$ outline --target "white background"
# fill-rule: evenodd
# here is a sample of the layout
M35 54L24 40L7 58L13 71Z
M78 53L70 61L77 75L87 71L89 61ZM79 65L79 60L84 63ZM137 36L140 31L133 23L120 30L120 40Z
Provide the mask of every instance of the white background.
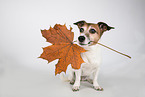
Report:
M59 97L89 97L93 96L100 97L141 97L145 96L144 90L145 90L145 49L145 18L145 0L32 0L0 0L0 97ZM100 85L104 88L104 92L98 92L93 89L91 84L85 83L81 83L80 91L75 93L71 91L71 86L66 82L62 82L59 78L59 76L55 76L54 71L57 60L49 64L44 60L38 58L42 52L42 48L50 45L41 35L40 29L49 29L50 25L52 27L57 23L62 24L66 23L67 27L72 26L75 34L75 40L79 32L78 28L72 23L76 22L80 20L84 20L88 22L95 23L102 21L106 23L111 26L116 28L107 32L102 36L101 43L105 44L113 48L129 55L133 58L129 59L123 56L102 47L103 51L103 61L100 72L99 77L99 81Z

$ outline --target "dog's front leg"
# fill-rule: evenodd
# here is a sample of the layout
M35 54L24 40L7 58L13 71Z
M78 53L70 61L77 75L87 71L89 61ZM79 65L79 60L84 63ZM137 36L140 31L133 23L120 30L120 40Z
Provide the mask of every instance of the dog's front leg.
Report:
M101 68L98 67L94 73L93 84L94 89L98 91L103 91L103 88L99 86L98 81L97 82L99 70Z
M81 69L77 69L79 70L74 70L75 74L75 82L72 88L73 91L79 91L80 84L81 74Z

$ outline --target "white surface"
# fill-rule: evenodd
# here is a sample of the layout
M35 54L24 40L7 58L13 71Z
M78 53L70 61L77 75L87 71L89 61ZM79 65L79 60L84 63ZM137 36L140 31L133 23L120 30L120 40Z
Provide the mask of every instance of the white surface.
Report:
M145 36L144 29L145 21L144 19L145 15L144 11L145 7L145 3L144 0L81 0L55 0L51 1L47 0L23 0L25 1L17 0L1 0L0 3L0 97L46 97L50 96L57 97L86 97L90 96L105 97L141 97L145 96L144 89L145 91L145 70L144 72L145 64L145 50L144 52L145 44ZM77 27L73 25L73 23L80 20L85 20L88 22L93 22L93 23L101 21L105 22L109 25L115 27L115 29L105 33L102 38L101 43L105 44L122 52L129 54L133 59L128 59L120 55L108 50L103 47L103 63L101 66L99 77L99 81L100 85L104 88L104 92L98 92L93 89L91 84L85 83L81 83L80 91L76 93L72 92L70 84L59 80L59 76L54 76L55 65L57 62L57 60L47 65L47 61L36 58L43 52L41 47L45 47L51 44L45 42L45 40L41 34L40 29L49 29L50 25L52 26L57 23L63 24L65 23L72 26L75 33L75 39L77 38L78 32Z

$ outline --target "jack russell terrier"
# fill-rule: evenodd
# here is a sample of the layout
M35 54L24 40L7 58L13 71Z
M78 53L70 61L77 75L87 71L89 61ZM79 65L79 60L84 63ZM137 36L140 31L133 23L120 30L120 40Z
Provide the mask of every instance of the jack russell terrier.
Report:
M87 81L93 84L93 88L98 91L103 91L103 88L98 84L97 80L101 62L101 47L97 44L99 40L105 31L109 31L110 29L114 29L114 27L111 27L107 25L108 24L102 22L98 22L97 24L92 23L88 23L84 21L79 21L73 24L77 25L80 31L80 36L78 38L78 44L86 50L87 50L86 52L82 53L81 52L81 56L85 63L82 63L80 69L70 69L68 78L67 78L70 82L70 84L73 84L72 90L74 91L78 91L80 87L80 81ZM65 77L61 78L64 79L64 78Z

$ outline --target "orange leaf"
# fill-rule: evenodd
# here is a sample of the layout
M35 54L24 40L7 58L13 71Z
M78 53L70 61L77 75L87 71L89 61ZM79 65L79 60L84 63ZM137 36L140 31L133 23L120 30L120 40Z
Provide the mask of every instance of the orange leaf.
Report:
M56 59L59 59L58 63L56 64L55 75L58 74L60 74L62 72L66 72L68 65L71 64L72 68L76 69L80 69L81 64L84 62L82 59L80 54L86 50L81 47L75 44L73 44L74 33L70 31L73 29L71 27L70 30L67 29L65 25L56 24L53 28L51 26L49 30L41 30L42 35L46 38L47 42L53 43L51 44L53 45L43 48L43 52L40 57L41 58L42 58L46 60L48 60L48 62L50 62Z

